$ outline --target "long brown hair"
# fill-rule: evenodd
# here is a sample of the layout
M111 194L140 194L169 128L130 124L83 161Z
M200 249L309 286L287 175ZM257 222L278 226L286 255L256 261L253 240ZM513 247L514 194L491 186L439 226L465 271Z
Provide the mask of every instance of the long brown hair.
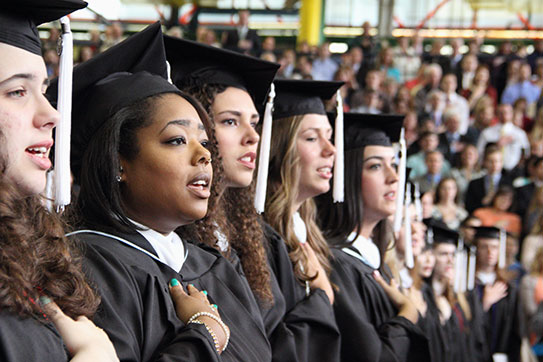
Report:
M80 256L75 246L64 235L63 225L58 217L50 213L43 207L41 198L37 195L23 196L16 187L6 180L4 176L6 162L0 162L0 310L7 310L21 316L43 318L38 302L39 296L49 296L70 317L75 318L81 314L91 318L101 301L85 280ZM5 144L5 140L0 131L0 143ZM1 159L6 153L0 152Z
M239 257L246 277L251 289L259 301L266 306L271 306L273 302L270 281L270 272L268 266L266 250L263 241L264 236L259 217L254 208L254 181L248 188L231 188L225 187L223 167L213 127L209 136L212 144L210 151L213 159L213 169L214 175L211 187L213 192L209 200L207 216L192 225L180 228L179 232L182 236L202 242L216 248L225 256L231 259L231 248L233 248ZM226 90L227 86L205 84L201 85L184 85L184 90L195 97L201 102L213 121L211 106L216 95ZM229 241L227 250L221 250L218 244L218 233L222 233Z
M296 144L303 116L293 116L273 121L269 176L270 180L268 187L264 217L267 222L283 237L289 250L289 255L294 267L297 278L303 282L313 279L317 276L309 276L301 270L308 270L307 259L294 232L292 217L295 211L294 204L298 195L298 186L300 177L299 160ZM329 260L330 250L317 224L317 208L313 199L308 199L302 203L299 212L307 228L307 241L314 251L320 263L329 274L331 268Z

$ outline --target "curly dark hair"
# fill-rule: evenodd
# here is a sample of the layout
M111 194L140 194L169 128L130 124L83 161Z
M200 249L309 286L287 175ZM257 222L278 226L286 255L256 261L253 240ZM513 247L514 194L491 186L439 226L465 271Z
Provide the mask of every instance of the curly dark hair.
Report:
M50 213L43 207L41 198L37 195L29 196L22 195L18 189L4 178L6 162L0 162L0 306L0 310L7 310L22 317L33 317L43 320L44 316L37 302L39 297L45 295L55 301L65 314L73 318L82 315L92 318L101 300L85 279L80 254L75 244L64 236L64 226L58 217ZM0 142L4 140L0 131Z
M212 246L220 250L217 240L218 233L224 234L229 242L228 249L220 252L231 260L231 247L238 254L246 277L253 292L261 304L268 307L274 304L270 283L270 271L268 267L266 248L263 242L264 236L259 215L255 212L254 203L254 181L249 188L226 188L224 180L224 170L222 166L222 160L219 154L214 130L212 130L210 137L214 146L211 150L213 161L213 169L214 175L211 188L213 192L209 200L207 217L191 225L184 226L178 231L182 236L196 240ZM181 89L197 98L201 103L210 116L213 124L213 116L211 110L211 106L216 95L226 90L227 86L210 84L199 85L193 84L177 84Z

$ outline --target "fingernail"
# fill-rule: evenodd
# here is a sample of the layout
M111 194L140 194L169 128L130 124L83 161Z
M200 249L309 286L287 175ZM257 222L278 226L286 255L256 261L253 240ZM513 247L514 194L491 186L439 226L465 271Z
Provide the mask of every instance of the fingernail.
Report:
M43 306L47 305L47 304L51 303L51 299L49 297L45 296L40 296L39 301L39 303Z
M179 285L179 281L175 278L173 278L172 280L171 278L170 285L172 287L174 287Z
M208 294L209 293L205 290L201 291L203 292L203 294L207 296Z
M375 278L376 277L380 277L380 274L378 270L374 270L373 274Z
M191 286L193 288L195 288L194 284L193 285L192 283L188 285Z
M218 306L216 304L212 304L211 307L215 309L218 309Z

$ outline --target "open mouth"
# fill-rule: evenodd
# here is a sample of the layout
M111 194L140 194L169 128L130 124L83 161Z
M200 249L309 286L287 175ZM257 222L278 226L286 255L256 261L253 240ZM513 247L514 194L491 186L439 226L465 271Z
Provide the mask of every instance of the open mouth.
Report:
M190 190L200 198L209 198L210 194L210 186L209 188L211 178L208 174L202 173L193 178L187 185Z
M49 150L52 146L52 141L45 144L35 145L29 147L25 149L25 151L35 165L36 164L41 170L48 170L52 166L51 162L48 157Z
M329 179L332 177L332 167L330 166L325 166L317 169L317 171L322 178Z
M255 166L256 153L252 152L248 152L238 159L238 161L244 165L246 167L252 169L254 169L256 165Z
M391 191L387 193L384 196L386 200L390 201L394 201L396 198L396 193L395 191Z

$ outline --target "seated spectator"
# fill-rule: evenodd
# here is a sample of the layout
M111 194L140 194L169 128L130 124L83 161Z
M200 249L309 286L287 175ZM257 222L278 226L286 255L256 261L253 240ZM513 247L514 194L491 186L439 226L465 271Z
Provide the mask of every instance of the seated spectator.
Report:
M522 324L524 326L523 335L527 335L531 346L535 356L540 362L543 358L543 337L540 332L533 329L535 317L540 320L541 315L537 315L540 311L539 306L543 301L543 246L533 250L534 259L527 267L529 274L525 275L520 284L520 299L522 310L522 315L524 320Z
M527 209L523 216L523 235L532 234L543 226L543 185L536 187L532 194L532 198L529 200Z
M394 48L394 67L400 71L400 83L404 84L403 83L416 77L416 76L421 64L421 60L419 56L415 54L415 49L409 45L409 37L397 37L398 42L398 46Z
M479 178L472 179L469 183L465 195L464 205L467 211L471 213L476 209L484 206L488 206L493 198L498 187L505 185L511 186L512 184L510 177L503 167L503 154L500 148L495 145L490 145L485 151L483 161L483 166L487 174Z
M511 104L499 104L497 111L498 119L500 123L494 126L488 128L482 131L478 141L478 151L483 154L485 148L488 143L496 143L503 151L507 156L504 161L504 168L509 171L516 167L523 155L529 155L529 143L526 134L523 130L512 123L513 119L513 110Z
M519 216L512 212L511 212L514 194L512 187L508 186L500 186L494 196L489 205L489 206L476 209L473 213L473 215L481 220L483 226L492 226L504 229L508 232L518 237L522 230L522 222Z
M522 97L526 99L529 107L536 103L539 98L542 89L538 87L531 83L531 69L530 65L526 63L522 63L520 67L519 76L518 81L512 83L506 86L502 95L501 99L501 103L509 104L512 105L517 99Z
M423 113L427 100L427 96L434 90L438 90L441 81L442 73L442 69L440 65L436 64L428 64L424 69L424 80L411 90L414 97L414 104L415 108L419 114Z
M339 66L331 57L329 48L330 44L327 42L325 42L318 47L318 57L315 59L313 61L311 74L314 80L332 81L335 73Z
M532 128L533 119L529 117L527 113L528 111L528 106L527 102L525 98L521 97L516 100L513 105L513 124L518 127L522 129L526 132Z
M467 144L461 152L459 157L460 161L460 165L456 168L452 168L450 173L457 183L459 193L461 200L465 200L465 194L470 181L484 176L485 172L480 169L478 164L479 158L479 154L476 147L472 144Z
M383 72L385 79L390 78L394 79L397 83L401 82L401 78L400 71L393 65L394 57L393 48L387 47L382 49L379 55L379 60L378 65L379 69Z
M467 139L468 143L472 143L475 136L466 134L461 136L460 131L460 117L454 107L448 107L443 114L443 119L445 130L439 134L439 145L438 147L450 164L458 164L457 160L461 151L462 151L466 144Z
M292 77L295 68L296 60L296 54L294 50L290 49L286 49L280 57L279 60L280 67L277 73L276 77L282 79L288 79Z
M531 66L533 74L534 73L535 73L539 61L543 60L543 39L534 39L533 44L534 48L533 52L529 55L527 57L527 61L530 66Z
M297 57L296 66L292 74L292 79L308 79L308 80L312 79L312 62L309 57L310 56L303 55Z
M536 250L543 247L543 213L540 208L537 218L534 221L533 225L527 236L524 239L522 246L521 258L521 262L525 268L529 267L534 259L534 255ZM543 201L543 189L539 189L538 192L537 198L540 198L539 202Z
M474 75L473 81L469 87L461 90L460 94L467 99L470 111L470 114L473 114L477 108L485 98L490 98L494 107L497 105L497 93L495 88L490 83L490 72L487 65L482 64L478 67Z
M441 83L441 88L445 94L445 102L446 108L450 107L454 108L459 118L460 123L459 132L461 135L465 134L469 126L469 107L467 102L465 98L456 93L457 89L457 79L456 75L452 73L448 73L443 76Z
M418 120L416 112L412 111L408 111L405 116L403 123L403 128L404 126L406 144L409 151L410 146L416 143L419 137L418 130Z
M351 112L356 113L381 114L381 104L378 92L374 90L370 89L365 89L367 90L362 91L362 95L361 104L354 108L351 108ZM355 99L353 99L353 107L355 103ZM359 102L357 99L357 103Z
M444 130L443 119L443 113L445 109L445 93L440 90L435 89L437 90L433 90L428 94L426 103L424 109L424 111L421 115L421 117L428 118L432 120L435 126L436 132L441 132Z
M441 152L437 150L426 152L425 157L425 161L427 172L420 176L415 178L411 178L413 182L419 183L420 192L425 193L436 188L441 179L447 175L448 170L444 172L444 160L443 156Z
M463 56L460 65L460 70L457 74L458 84L459 93L462 94L462 92L471 88L474 79L479 65L478 60L476 55L472 54L467 54Z
M432 131L426 131L421 134L419 141L420 151L412 155L407 158L407 167L411 168L410 177L411 179L415 179L427 173L426 158L427 153L437 150L439 143L438 134ZM442 164L443 168L440 172L447 174L450 170L450 164L445 159Z
M481 133L483 130L493 125L499 123L495 115L495 108L492 102L489 97L484 96L478 104L474 112L474 118L473 123L468 129L466 134L473 138L469 141L477 145Z
M451 229L458 231L459 227L462 222L468 215L467 211L460 205L460 200L458 187L454 178L450 177L446 177L441 179L437 186L435 194L434 207L432 213L432 217L436 219L441 220Z

